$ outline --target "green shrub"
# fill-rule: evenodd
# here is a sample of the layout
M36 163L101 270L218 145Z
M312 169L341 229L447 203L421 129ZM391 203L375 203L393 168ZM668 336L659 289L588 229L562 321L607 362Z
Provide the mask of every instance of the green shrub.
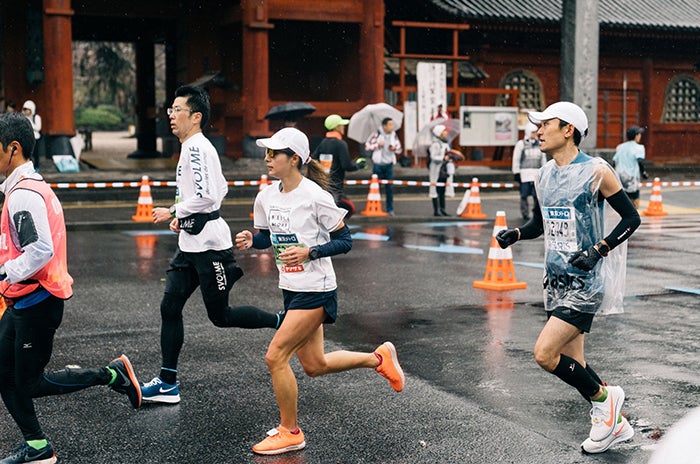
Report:
M75 126L78 128L89 128L93 130L116 130L125 129L127 126L123 113L116 107L109 105L99 105L96 107L80 108L76 110L74 115L75 119Z

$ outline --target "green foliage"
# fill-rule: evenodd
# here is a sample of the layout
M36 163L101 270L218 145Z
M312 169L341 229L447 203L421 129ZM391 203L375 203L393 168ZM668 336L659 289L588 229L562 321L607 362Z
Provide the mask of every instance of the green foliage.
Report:
M136 84L135 75L135 52L132 44L107 42L74 42L73 46L74 54L73 64L74 78L74 102L77 108L98 108L102 105L112 105L120 109L122 114L127 114L133 117Z
M127 123L121 110L111 105L99 105L95 107L80 108L75 110L75 127L80 128L84 127L94 130L119 130L127 128Z

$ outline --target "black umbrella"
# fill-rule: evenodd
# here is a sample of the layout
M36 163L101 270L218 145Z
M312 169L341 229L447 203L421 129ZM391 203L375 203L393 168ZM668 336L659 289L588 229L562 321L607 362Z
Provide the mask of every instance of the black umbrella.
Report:
M273 120L277 120L294 121L299 118L312 113L316 111L316 107L310 104L302 102L289 102L284 104L272 107L265 116L266 119Z

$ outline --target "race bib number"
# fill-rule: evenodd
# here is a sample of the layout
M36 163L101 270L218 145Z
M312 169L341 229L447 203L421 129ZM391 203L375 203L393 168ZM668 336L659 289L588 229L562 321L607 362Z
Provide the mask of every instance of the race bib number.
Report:
M294 266L287 266L279 259L279 255L286 249L292 246L303 247L305 246L299 242L296 234L292 233L288 234L277 234L273 233L271 236L271 241L276 263L277 265L281 266L281 272L301 272L305 269L302 264Z
M546 247L551 250L558 251L573 252L577 251L576 223L575 218L575 211L573 207L543 207L543 216L545 228Z

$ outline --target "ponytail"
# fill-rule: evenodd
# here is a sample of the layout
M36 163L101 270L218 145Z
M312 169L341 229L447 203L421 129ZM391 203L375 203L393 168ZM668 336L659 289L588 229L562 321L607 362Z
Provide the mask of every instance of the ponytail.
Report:
M307 165L307 169L306 176L311 180L315 182L322 188L328 191L330 187L330 175L323 168L320 162L314 159L310 159Z
M330 174L325 171L319 161L312 158L310 158L307 164L306 177L318 184L323 190L329 191L330 187ZM300 155L295 155L299 158L296 167L301 171L303 165Z

